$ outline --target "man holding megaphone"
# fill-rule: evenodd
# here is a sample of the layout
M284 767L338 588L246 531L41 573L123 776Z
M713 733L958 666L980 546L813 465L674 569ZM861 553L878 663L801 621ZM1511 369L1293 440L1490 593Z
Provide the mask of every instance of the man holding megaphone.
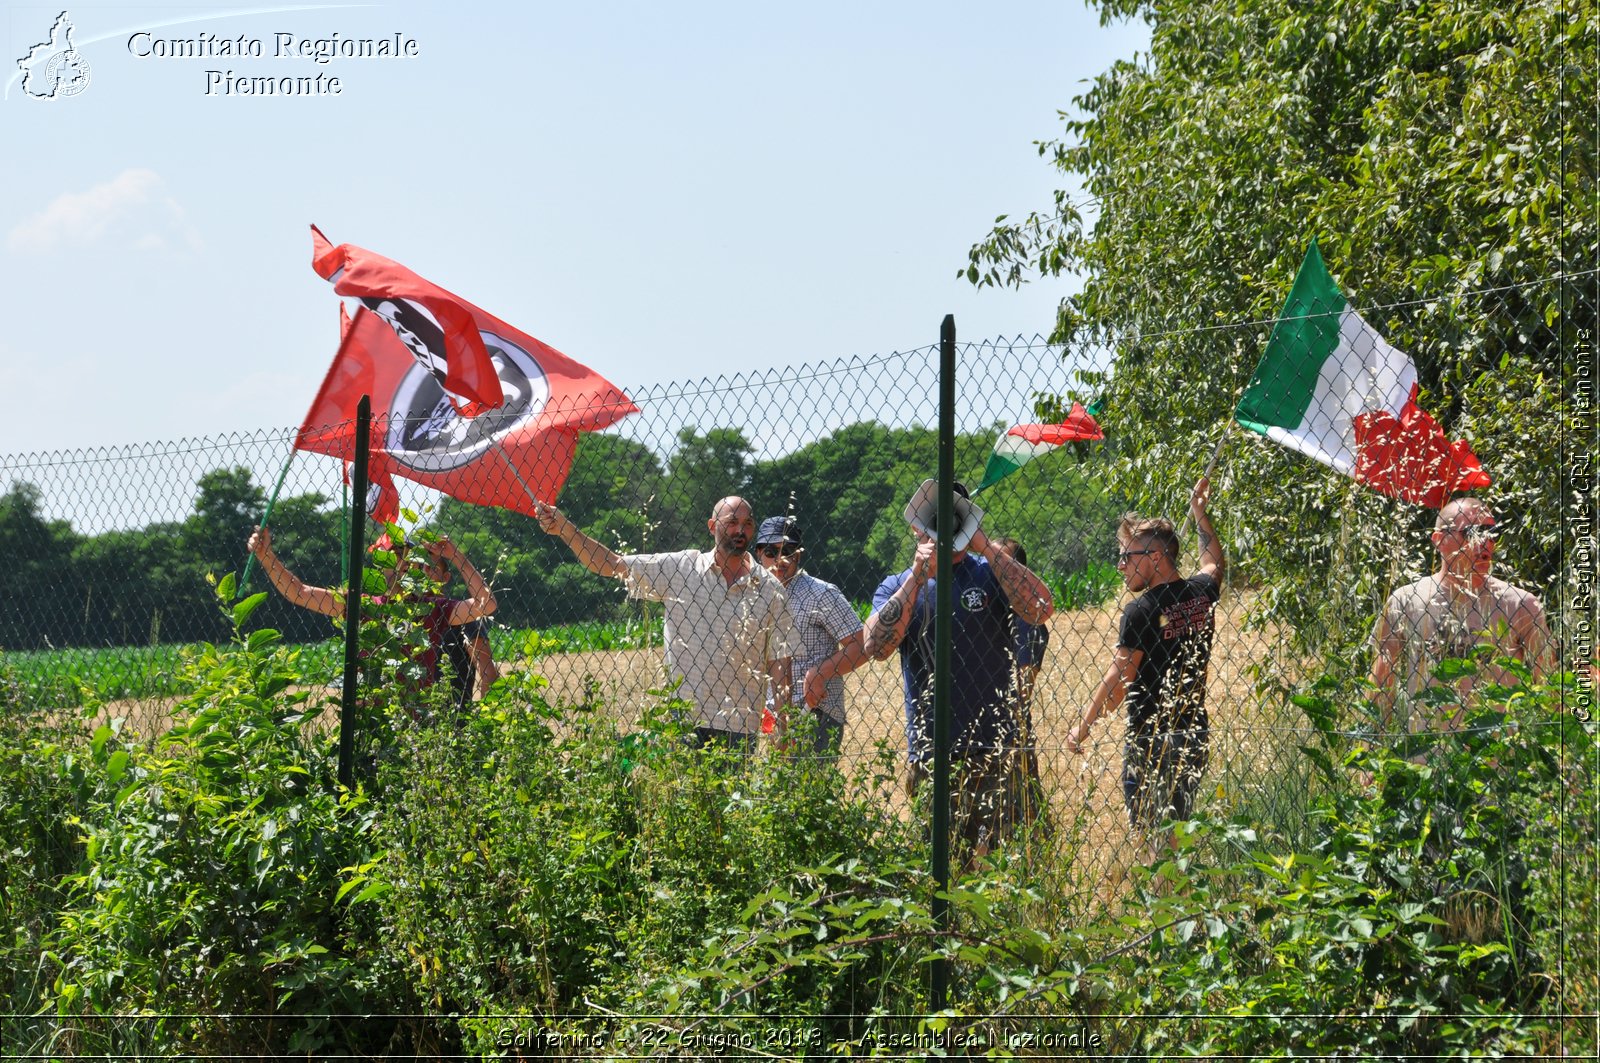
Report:
M964 486L956 483L951 544L955 607L952 629L952 721L950 757L958 765L952 787L953 816L975 859L986 855L1000 833L1014 823L1017 788L1013 769L1018 736L1012 705L1014 694L1014 616L1029 624L1044 624L1053 613L1053 594L1037 575L991 543L980 527L984 512L971 501ZM932 743L937 483L928 479L918 489L902 513L918 543L911 567L882 581L874 596L873 611L865 624L864 645L869 656L882 661L899 649L905 700L909 770L906 785L909 794L926 778L934 753Z

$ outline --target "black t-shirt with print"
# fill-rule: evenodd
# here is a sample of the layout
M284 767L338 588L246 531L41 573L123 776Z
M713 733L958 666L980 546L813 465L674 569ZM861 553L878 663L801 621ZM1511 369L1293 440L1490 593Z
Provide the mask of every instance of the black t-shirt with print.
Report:
M1119 647L1143 652L1134 682L1127 690L1126 701L1129 734L1151 735L1172 730L1204 729L1207 725L1205 687L1214 629L1213 614L1221 590L1215 578L1205 573L1153 587L1125 607L1119 634Z

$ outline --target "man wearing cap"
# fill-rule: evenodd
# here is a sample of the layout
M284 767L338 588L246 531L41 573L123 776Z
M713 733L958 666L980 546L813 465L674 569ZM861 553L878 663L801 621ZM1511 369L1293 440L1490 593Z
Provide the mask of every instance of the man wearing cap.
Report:
M715 543L712 551L687 550L671 553L619 555L588 536L556 508L538 501L534 515L543 530L562 539L585 567L597 574L626 580L630 597L664 603L664 637L667 671L682 680L678 694L693 704L694 742L699 748L713 743L744 752L754 751L759 735L762 708L771 693L772 704L785 709L791 702L791 660L797 640L782 585L751 559L747 549L756 530L751 509L746 500L732 495L717 502L706 525Z
M1432 670L1446 658L1470 658L1475 647L1485 641L1529 665L1537 679L1548 664L1550 637L1541 603L1535 595L1490 575L1497 533L1495 518L1489 507L1476 498L1464 497L1442 507L1430 537L1440 557L1439 571L1393 591L1373 631L1375 652L1371 676L1387 729L1393 723L1397 702L1402 715L1398 726L1411 731L1458 729L1461 725L1460 706L1454 711L1414 698L1428 684ZM1515 678L1492 662L1480 663L1477 676L1464 676L1456 684L1463 706L1477 679L1514 686Z
M1044 624L1053 613L1053 594L1039 577L994 545L981 530L982 511L969 501L965 487L956 483L952 540L953 599L950 757L959 764L952 792L957 821L976 858L986 855L1001 832L1014 822L1017 785L1012 760L1018 737L1014 712L1014 617L1028 624ZM904 512L917 542L912 566L885 579L877 589L864 632L865 650L870 657L881 660L900 650L909 759L908 794L926 777L932 758L936 542L936 482L929 479L918 490Z
M831 758L838 756L845 719L842 677L868 661L863 645L861 620L837 586L813 576L800 568L805 552L799 523L791 516L774 516L763 520L757 532L755 550L758 561L783 584L799 641L792 668L795 689L803 692L803 703L816 717L815 752ZM780 727L788 724L780 712Z

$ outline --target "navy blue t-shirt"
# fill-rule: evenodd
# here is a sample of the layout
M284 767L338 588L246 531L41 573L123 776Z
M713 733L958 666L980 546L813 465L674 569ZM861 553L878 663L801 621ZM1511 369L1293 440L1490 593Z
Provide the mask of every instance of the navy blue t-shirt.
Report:
M963 759L1017 744L1016 721L1010 709L1014 671L1014 645L1013 612L987 559L970 554L953 567L955 591L952 632L952 758ZM932 716L936 580L930 579L920 589L900 650L907 719L908 754L911 761L932 760ZM910 568L885 579L874 593L873 611L880 609L910 577Z

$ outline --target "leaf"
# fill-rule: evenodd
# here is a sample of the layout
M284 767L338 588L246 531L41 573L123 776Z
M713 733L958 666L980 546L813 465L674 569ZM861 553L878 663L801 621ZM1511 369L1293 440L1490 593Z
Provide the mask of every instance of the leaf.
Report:
M277 630L269 628L262 628L250 633L246 640L246 649L252 653L258 653L268 647L281 641L281 635Z
M372 881L350 902L352 906L364 903L381 896L393 888L389 883L381 881Z
M237 603L232 610L233 622L236 627L242 627L248 619L268 597L267 592L258 592ZM232 574L230 573L224 580L232 580Z

